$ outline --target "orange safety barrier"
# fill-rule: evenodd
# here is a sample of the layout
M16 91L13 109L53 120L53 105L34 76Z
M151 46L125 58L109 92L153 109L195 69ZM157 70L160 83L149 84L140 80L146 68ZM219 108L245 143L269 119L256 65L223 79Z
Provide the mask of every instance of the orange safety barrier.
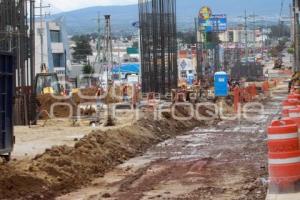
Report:
M268 128L268 146L269 152L274 153L283 152L294 151L299 150L298 128L297 124L291 119L285 119L283 120L273 121L269 127Z
M299 104L300 106L300 101L296 99L288 99L284 101L283 100L283 104L282 102L283 109L291 109L296 108Z
M289 112L290 108L286 109L283 109L282 112L282 117L286 118L289 117Z
M252 84L251 87L251 92L252 98L255 98L257 95L257 88L255 84Z
M292 93L288 95L288 99L296 99L300 100L300 94Z
M270 183L278 186L281 188L288 188L294 185L294 183L295 183L300 180L300 151L298 150L296 151L277 153L269 153L269 169Z
M251 86L249 86L245 88L243 96L244 96L244 100L247 102L253 101L252 100L253 98L251 92L252 90Z
M270 88L269 83L268 81L265 81L262 86L262 89L265 94L269 92Z
M240 90L238 86L236 86L233 91L234 95L234 111L237 113L239 109L240 99Z
M288 117L294 121L295 121L295 122L298 126L300 129L300 108L298 105L298 107L291 109L288 110Z

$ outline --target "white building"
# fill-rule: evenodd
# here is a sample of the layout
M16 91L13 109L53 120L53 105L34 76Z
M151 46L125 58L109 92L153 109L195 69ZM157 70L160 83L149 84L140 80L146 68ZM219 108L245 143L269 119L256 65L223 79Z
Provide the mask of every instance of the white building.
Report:
M228 30L219 34L219 39L224 43L233 43L246 44L247 42L248 47L253 47L260 48L265 40L267 39L267 35L263 34L266 32L259 30L247 30L247 31L240 29L230 29L232 30Z
M70 55L68 39L63 18L58 19L49 21L42 21L44 22L37 21L35 25L36 29L35 30L36 37L35 40L35 51L36 55L35 66L35 70L36 74L41 72L41 67L42 63L45 63L51 73L57 73L60 80L64 80L65 76L69 74L70 60Z

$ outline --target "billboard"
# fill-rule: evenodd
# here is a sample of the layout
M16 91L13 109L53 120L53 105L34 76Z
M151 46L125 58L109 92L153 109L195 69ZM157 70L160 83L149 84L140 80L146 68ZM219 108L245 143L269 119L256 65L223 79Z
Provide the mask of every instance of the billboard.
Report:
M199 12L199 18L206 20L208 20L212 15L212 11L209 7L205 6L201 8Z
M223 32L227 30L227 16L224 14L215 14L217 15L213 15L208 19L206 20L200 17L199 18L199 28L201 32Z

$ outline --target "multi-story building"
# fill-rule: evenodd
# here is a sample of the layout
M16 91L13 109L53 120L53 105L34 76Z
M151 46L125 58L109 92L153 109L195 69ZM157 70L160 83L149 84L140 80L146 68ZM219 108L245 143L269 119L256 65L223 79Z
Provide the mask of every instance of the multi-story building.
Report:
M68 76L70 65L70 55L68 39L65 27L63 18L59 18L59 19L40 22L41 21L37 21L35 25L35 31L36 35L35 44L35 51L36 55L35 70L36 74L41 72L41 67L43 63L48 67L49 72L57 73L60 80L64 80L66 76Z
M263 45L262 44L266 39L267 35L264 35L264 31L259 30L249 30L231 29L232 30L228 30L219 34L219 39L224 43L233 43L246 44L247 42L248 47L254 47L259 48Z

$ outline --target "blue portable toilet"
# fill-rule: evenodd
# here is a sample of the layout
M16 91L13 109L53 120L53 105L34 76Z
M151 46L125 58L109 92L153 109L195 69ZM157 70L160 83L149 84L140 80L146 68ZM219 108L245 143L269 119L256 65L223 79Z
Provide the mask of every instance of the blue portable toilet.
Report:
M216 72L214 76L214 80L215 96L218 97L224 97L228 96L229 89L228 86L228 74L226 72L222 71L218 72Z

